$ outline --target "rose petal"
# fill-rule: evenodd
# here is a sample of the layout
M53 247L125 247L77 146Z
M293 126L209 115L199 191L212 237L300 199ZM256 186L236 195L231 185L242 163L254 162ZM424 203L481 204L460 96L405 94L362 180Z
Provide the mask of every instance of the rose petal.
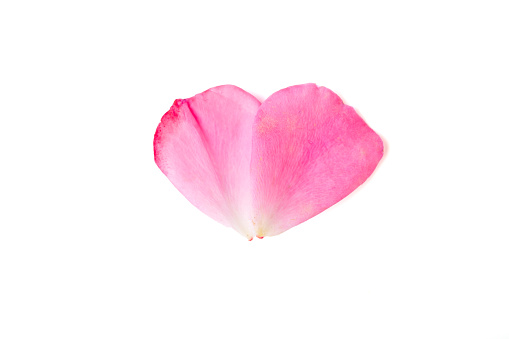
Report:
M176 100L171 108L163 117L157 129L154 140L155 160L158 166L179 191L194 205L202 211L222 224L232 227L249 239L253 238L252 209L252 189L249 175L251 155L253 121L260 102L250 94L235 86L226 85L212 88L189 99Z
M279 91L270 96L259 108L253 127L253 146L251 172L254 188L255 230L258 237L277 235L316 215L344 198L365 181L372 173L383 155L383 144L380 138L351 107L345 105L337 95L325 87L317 87L314 83L290 87Z

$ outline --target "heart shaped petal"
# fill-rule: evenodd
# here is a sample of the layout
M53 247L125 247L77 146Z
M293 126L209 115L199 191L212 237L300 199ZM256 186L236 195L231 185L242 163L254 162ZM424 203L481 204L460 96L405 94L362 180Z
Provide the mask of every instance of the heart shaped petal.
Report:
M217 221L233 228L249 239L253 238L252 209L252 189L249 175L251 156L253 122L260 102L250 94L235 86L228 85L212 88L189 99L176 100L171 108L163 117L155 133L154 142L155 163L181 193L196 207Z
M380 138L351 107L345 105L337 95L328 89L311 84L288 87L273 94L262 104L250 94L235 86L221 86L210 89L189 99L177 100L171 108L163 117L157 129L154 140L155 159L158 166L182 194L199 209L219 222L231 227L251 240L255 234L260 238L279 234L327 209L351 193L371 175L383 155L383 144Z
M290 87L274 93L259 107L254 124L251 172L254 188L255 232L258 237L277 235L325 210L347 196L367 179L375 169L383 154L383 143L379 136L366 124L353 108L345 105L335 93L324 87L317 87L314 83Z

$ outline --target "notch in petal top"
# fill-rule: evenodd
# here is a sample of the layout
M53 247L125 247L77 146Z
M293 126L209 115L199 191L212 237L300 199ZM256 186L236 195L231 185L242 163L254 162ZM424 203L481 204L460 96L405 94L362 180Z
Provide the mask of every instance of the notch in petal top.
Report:
M154 151L156 164L174 185L192 204L217 221L233 228L249 239L253 239L252 206L252 189L249 175L252 143L252 129L254 118L260 103L255 97L235 86L227 85L210 89L189 99L175 101L171 108L163 117L156 131L154 139Z
M251 164L251 174L254 187L255 234L259 237L277 235L314 216L343 199L365 181L372 173L383 155L383 144L381 139L362 119L353 108L345 105L335 93L324 87L317 87L314 83L290 87L279 91L270 96L259 108L253 127L253 148Z

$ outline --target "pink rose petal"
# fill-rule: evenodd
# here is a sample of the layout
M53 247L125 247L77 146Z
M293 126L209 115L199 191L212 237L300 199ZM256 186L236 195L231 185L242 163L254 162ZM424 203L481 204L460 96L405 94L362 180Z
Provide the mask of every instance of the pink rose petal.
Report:
M186 100L176 100L171 108L163 117L157 129L154 140L155 159L158 166L184 196L199 209L216 220L235 229L250 240L255 235L260 238L279 234L321 212L339 201L353 191L371 175L383 155L383 144L380 138L356 113L353 108L346 106L336 94L326 88L308 84L286 88L273 94L262 105L256 98L235 86L218 86Z
M176 100L172 107L163 117L157 129L154 140L154 150L156 164L180 192L196 207L220 223L232 227L249 239L253 238L252 215L252 191L249 174L250 169L253 121L260 102L250 94L235 86L226 85L212 88L191 98L183 100Z
M317 87L314 83L290 87L279 91L270 96L259 108L254 125L251 171L255 189L254 196L256 235L260 237L277 235L314 216L343 199L365 181L374 170L383 154L383 144L380 138L360 117L354 109L344 104L336 94L324 87Z

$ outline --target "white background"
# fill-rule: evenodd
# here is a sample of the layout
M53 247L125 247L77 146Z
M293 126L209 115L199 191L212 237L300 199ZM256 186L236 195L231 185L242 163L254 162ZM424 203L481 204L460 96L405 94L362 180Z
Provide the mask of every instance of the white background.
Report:
M425 1L334 2L310 1L207 2L5 1L0 6L1 66L0 175L0 338L509 338L508 95L508 11L503 1ZM386 155L369 181L334 207L279 236L250 242L196 210L166 179L153 162L152 140L157 124L176 98L186 98L220 84L234 84L263 99L283 87L310 82L330 88L355 108L386 143Z

